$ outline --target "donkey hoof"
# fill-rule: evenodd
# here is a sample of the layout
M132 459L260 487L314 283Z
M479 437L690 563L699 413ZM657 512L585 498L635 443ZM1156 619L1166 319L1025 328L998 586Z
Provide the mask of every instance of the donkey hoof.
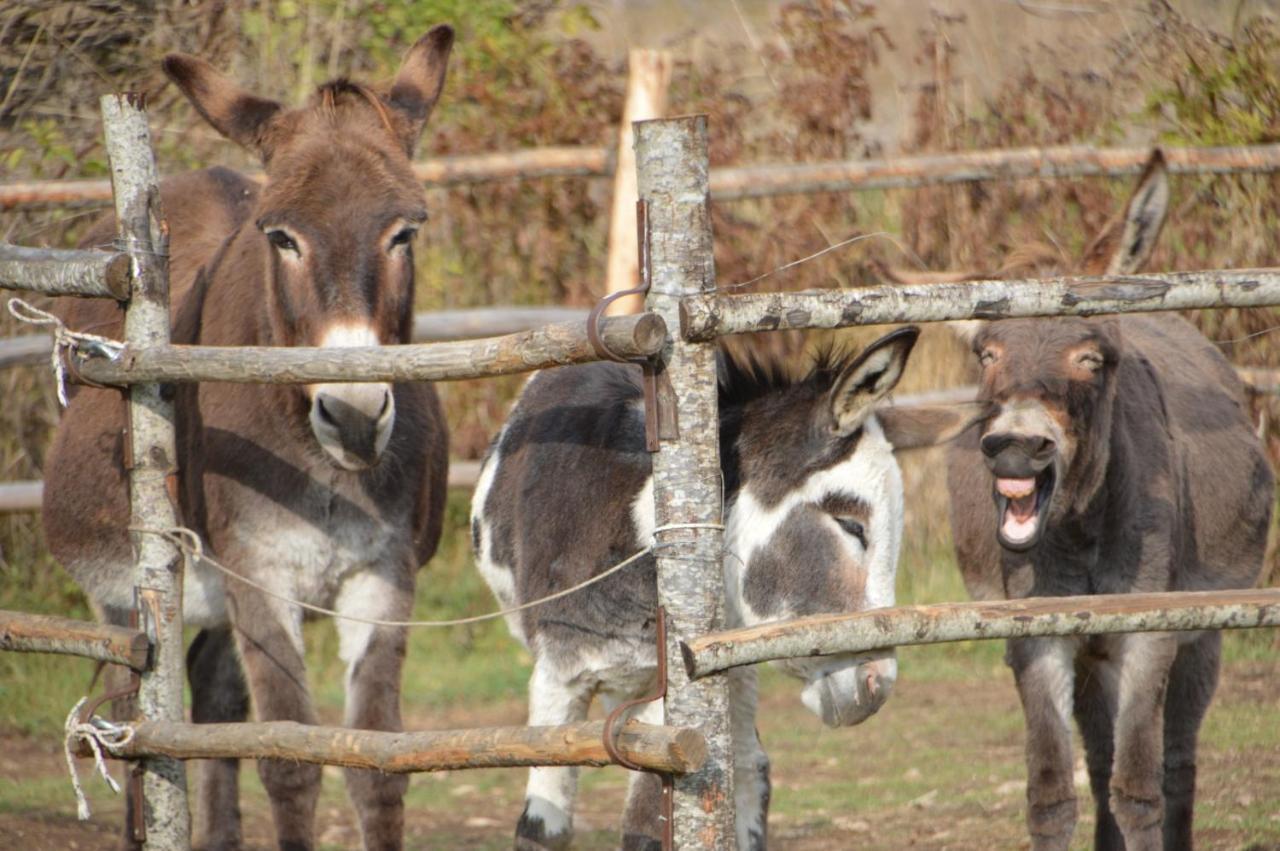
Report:
M516 851L566 851L570 847L572 836L572 826L570 816L561 808L544 799L533 797L528 800L516 828L515 847Z

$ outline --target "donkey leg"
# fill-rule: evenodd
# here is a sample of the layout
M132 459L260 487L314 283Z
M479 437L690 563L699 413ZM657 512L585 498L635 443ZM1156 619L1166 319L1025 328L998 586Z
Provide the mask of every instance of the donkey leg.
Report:
M1192 832L1196 774L1196 748L1199 728L1215 691L1219 670L1221 635L1217 632L1208 632L1197 637L1194 641L1180 646L1169 677L1169 689L1164 712L1165 723L1164 738L1165 746L1163 791L1165 796L1164 847L1167 851L1189 851L1193 847Z
M572 817L578 777L578 767L535 767L530 770L526 791L525 806L516 828L515 847L518 851L538 851L542 849L568 849L572 836ZM530 700L529 725L556 725L585 720L593 694L589 686L565 681L552 663L540 656L535 662L530 682Z
M737 844L740 851L763 851L767 846L767 820L771 789L769 775L770 763L761 745L756 725L756 714L758 698L756 669L752 667L732 669L729 673L730 721L734 755L734 792Z
M249 697L230 628L202 629L190 647L187 657L187 671L192 694L192 719L194 723L243 722L249 715ZM239 848L242 842L241 819L238 793L239 761L235 759L197 761L198 792L195 797L192 846L205 851L220 851Z
M317 720L306 683L300 610L277 602L255 590L229 582L228 593L233 629L244 667L256 719L262 721L287 720L314 725ZM314 822L321 781L321 766L281 760L258 760L258 771L271 803L278 844L282 851L310 851L314 846ZM228 555L227 562L235 564L238 560Z
M347 666L346 699L346 727L397 732L403 729L400 703L401 677L406 648L406 629L381 627L339 619L336 623L340 639L340 656ZM358 814L365 849L399 849L403 846L404 818L403 799L409 783L407 775L346 768L344 772L349 796ZM342 614L381 620L405 620L411 614L414 584L411 573L399 584L371 571L355 575L343 583L336 602L336 609Z
M1037 851L1056 851L1068 848L1076 820L1076 798L1074 790L1070 720L1074 677L1074 648L1072 642L1054 638L1010 639L1007 649L1007 659L1013 670L1025 717L1028 807L1027 820L1033 847Z
M1163 845L1164 800L1162 778L1164 763L1164 713L1169 674L1177 652L1176 636L1166 633L1127 634L1121 641L1121 672L1115 738L1115 755L1111 783L1111 809L1123 834L1127 851L1158 851Z
M1090 655L1088 663L1077 670L1075 713L1085 745L1090 784L1096 807L1094 851L1124 851L1124 840L1110 808L1110 783L1114 752L1114 722L1118 698L1118 671L1116 665L1108 659Z
M625 851L660 851L664 832L661 781L660 776L649 772L634 772L630 773L623 821L623 835L621 848ZM643 705L628 716L639 721L650 724L662 724L664 717L662 701L658 700Z

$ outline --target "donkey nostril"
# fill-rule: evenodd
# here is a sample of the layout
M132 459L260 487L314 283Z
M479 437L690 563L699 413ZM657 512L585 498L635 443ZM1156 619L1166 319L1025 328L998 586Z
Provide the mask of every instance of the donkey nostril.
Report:
M875 697L878 696L879 690L879 679L874 671L866 673L866 683L868 692L871 697Z
M389 389L388 391L384 391L384 398L383 403L377 417L380 420L384 418L389 412L392 402L392 395Z
M994 457L1000 454L1013 440L1012 436L1005 434L990 434L983 437L981 441L981 448L983 453L988 457Z

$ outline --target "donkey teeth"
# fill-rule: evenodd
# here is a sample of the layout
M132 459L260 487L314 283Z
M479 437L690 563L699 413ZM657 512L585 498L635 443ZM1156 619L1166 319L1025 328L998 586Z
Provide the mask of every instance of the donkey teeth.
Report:
M997 491L1003 496L1010 499L1017 499L1032 495L1035 491L1035 478L1029 478L1014 479L1010 478L997 478L996 483Z

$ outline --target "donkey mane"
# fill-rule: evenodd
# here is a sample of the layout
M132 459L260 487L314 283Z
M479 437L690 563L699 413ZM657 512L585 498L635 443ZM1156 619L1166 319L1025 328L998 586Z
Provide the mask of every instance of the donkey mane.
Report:
M817 392L824 392L833 386L837 377L860 356L861 351L834 344L825 344L807 356L807 368L798 365L795 357L772 353L721 348L718 356L719 400L722 407L739 407L761 398L797 387L806 386Z

